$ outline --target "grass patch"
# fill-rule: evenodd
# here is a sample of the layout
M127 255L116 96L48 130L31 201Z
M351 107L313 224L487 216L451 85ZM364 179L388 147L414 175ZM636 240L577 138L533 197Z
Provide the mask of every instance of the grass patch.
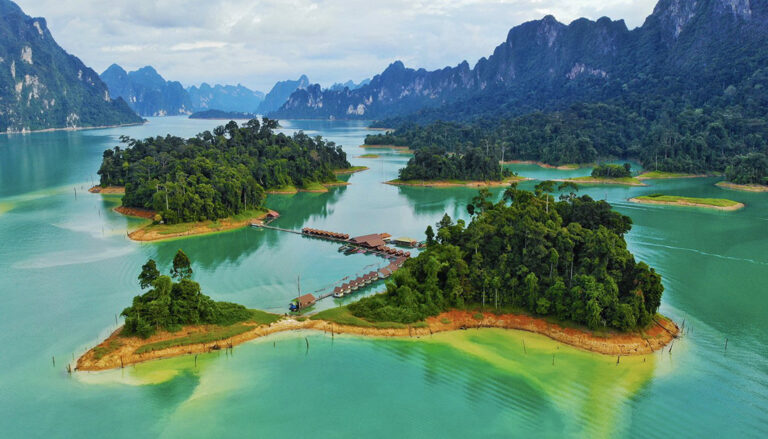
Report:
M363 171L370 169L369 168L365 166L352 166L348 168L342 168L336 169L332 172L337 175L346 174L350 174Z
M372 322L353 315L349 310L347 306L343 306L322 311L310 317L311 320L323 320L332 322L343 325L382 329L403 328L408 327L404 324L395 322Z
M250 309L248 310L251 314L250 318L246 321L256 323L260 325L268 325L276 322L280 320L282 316L255 309Z
M320 183L316 182L311 182L304 184L305 185L301 188L306 191L321 192L327 192L327 188Z
M253 329L253 326L248 326L241 323L229 326L217 327L208 331L193 334L183 337L146 344L136 349L135 353L140 354L180 346L204 343L210 343L234 337Z
M190 222L174 224L149 224L142 229L148 232L153 231L161 235L182 234L186 233L198 227L206 227L214 231L224 227L224 222L242 222L262 216L268 210L261 208L257 209L250 209L237 214L233 216L214 220L208 220L197 222Z
M414 323L410 326L413 328L427 328L429 327L428 323L424 321L422 321Z
M99 360L106 355L118 349L123 346L123 343L115 339L111 339L106 346L98 346L93 349L95 359Z
M283 185L285 186L280 186L271 188L266 191L269 193L291 194L299 192L298 191L298 190L295 186L291 185Z
M361 158L378 158L381 156L377 154L368 153L358 156Z
M473 314L473 317L474 319L479 321L484 319L484 317L483 313L478 312L478 313Z
M442 324L443 324L447 325L451 323L451 320L448 319L444 317L440 320Z
M692 174L679 173L660 171L648 171L650 172L645 172L639 175L637 178L642 179L660 179L683 178L693 177L696 175Z
M733 200L713 198L699 198L679 196L658 194L650 194L652 195L634 197L637 198L635 199L655 202L676 203L683 205L687 203L704 206L723 207L732 207L738 205L739 203Z
M575 177L566 180L569 181L573 181L579 183L586 184L590 183L601 184L613 184L636 185L644 185L641 180L634 177L628 177L612 178L602 177L598 178L590 176L584 176L582 177Z

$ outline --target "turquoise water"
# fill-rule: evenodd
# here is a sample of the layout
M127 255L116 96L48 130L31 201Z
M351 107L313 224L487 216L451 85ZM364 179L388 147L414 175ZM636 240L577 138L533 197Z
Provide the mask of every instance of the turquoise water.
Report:
M159 243L135 243L126 238L126 231L139 223L111 212L118 198L87 194L104 149L116 145L118 136L190 135L215 126L218 122L171 117L153 119L145 126L90 131L45 133L0 137L0 301L0 435L7 437L124 437L140 435L170 437L317 435L323 437L528 436L690 437L700 436L765 437L768 430L768 195L727 191L714 186L715 179L659 180L638 188L592 186L581 191L609 201L636 223L627 240L633 253L662 272L666 289L661 311L692 330L668 352L623 360L577 351L535 335L511 331L468 331L416 340L370 339L313 332L281 334L241 345L232 354L201 355L196 368L192 356L154 362L116 371L67 375L64 365L115 329L115 317L136 293L138 268L151 256L166 270L175 251L182 247L194 261L195 278L213 298L282 313L295 293L299 274L303 291L313 291L382 262L374 256L338 254L336 245L280 232L250 229ZM454 217L466 217L464 207L477 191L464 188L435 189L387 186L381 182L394 178L409 156L390 150L364 150L358 147L367 132L360 122L291 121L283 123L287 132L300 129L341 143L353 164L369 166L370 170L350 176L350 186L335 188L326 194L270 195L267 205L283 214L275 224L287 228L315 227L353 234L387 232L395 236L419 237L446 212ZM729 198L746 203L745 210L731 212L631 204L627 198L655 192ZM525 177L554 178L587 174L590 170L560 171L522 165L512 167ZM317 310L353 299L320 301ZM358 158L367 151L382 154L376 159Z

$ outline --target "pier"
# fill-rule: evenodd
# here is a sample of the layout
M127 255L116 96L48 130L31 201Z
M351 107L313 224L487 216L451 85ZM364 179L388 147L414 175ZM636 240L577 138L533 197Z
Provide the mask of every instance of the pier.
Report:
M338 298L351 294L359 289L379 280L387 278L400 268L410 256L409 252L388 247L386 243L392 235L385 233L374 234L352 237L348 234L322 230L305 227L300 231L282 228L259 222L252 222L251 226L257 228L268 229L340 243L352 250L349 254L360 253L370 253L391 261L385 267L369 271L356 277L348 282L344 282L350 275L328 286L315 291L316 297L310 293L293 300L298 305L290 310L298 311L304 308L300 305L304 296L312 296L312 303L332 296ZM364 270L371 267L367 266Z

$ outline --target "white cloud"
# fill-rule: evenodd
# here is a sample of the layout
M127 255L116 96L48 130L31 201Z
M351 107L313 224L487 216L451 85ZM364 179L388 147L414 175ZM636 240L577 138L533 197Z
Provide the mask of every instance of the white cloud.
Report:
M312 81L328 85L336 81L359 80L377 73L398 58L410 67L440 68L467 60L473 65L480 57L487 56L504 40L510 27L551 13L565 24L583 15L593 20L603 16L625 20L630 27L639 26L654 7L655 0L335 0L224 0L111 0L107 7L102 0L20 0L19 4L28 15L45 17L57 42L99 72L115 62L130 70L152 64L164 77L190 85L202 82L241 83L266 92L276 80L295 78L305 72Z

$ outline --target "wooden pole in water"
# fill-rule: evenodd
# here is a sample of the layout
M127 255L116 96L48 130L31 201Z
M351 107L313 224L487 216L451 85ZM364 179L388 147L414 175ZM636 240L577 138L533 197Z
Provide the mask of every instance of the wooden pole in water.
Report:
M309 346L308 338L306 337L305 336L306 347L306 351L305 355L308 354Z
M524 350L524 353L527 354L527 351L524 339L523 337L522 342Z
M728 340L728 338L726 338L725 345L724 353L727 352Z
M194 365L196 369L197 366L197 359L198 355L197 353L194 357Z
M54 367L55 365L55 356L52 356L52 361Z
M555 354L553 354L552 359L552 366L556 365L555 364Z
M120 355L121 369L124 368L123 359L122 355L121 357Z
M620 355L617 355L617 360L616 365L618 365L620 361Z

